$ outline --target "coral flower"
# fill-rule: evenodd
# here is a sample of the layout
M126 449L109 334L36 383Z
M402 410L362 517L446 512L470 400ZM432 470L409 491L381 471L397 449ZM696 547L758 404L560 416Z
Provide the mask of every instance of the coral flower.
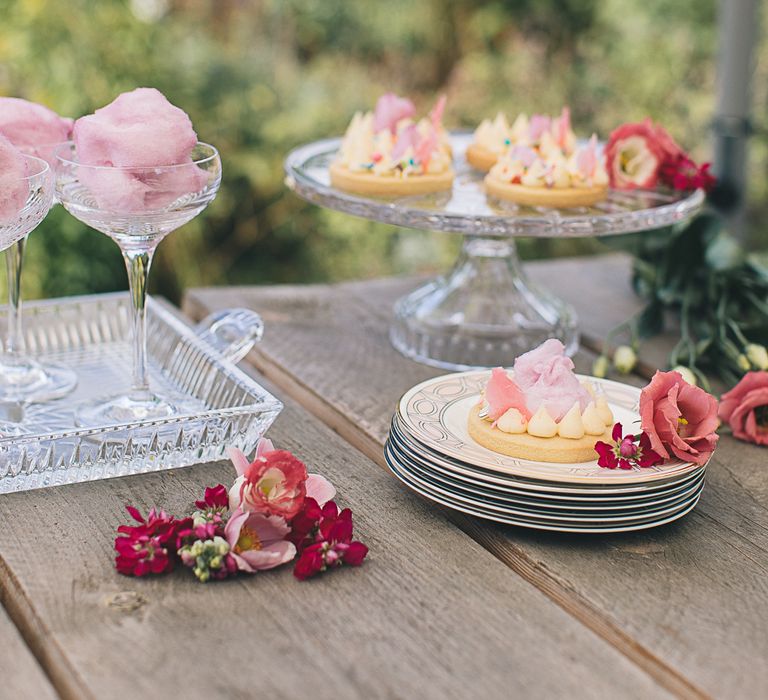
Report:
M640 400L641 429L648 434L653 450L666 459L673 455L682 461L695 463L699 465L706 463L715 448L718 438L715 432L718 426L718 401L702 389L690 384L676 371L664 372L657 371L649 384L642 390Z
M768 372L764 371L746 373L736 386L721 397L719 413L720 417L729 424L735 438L761 445L768 445Z
M293 559L296 553L296 546L284 538L291 532L284 518L277 516L268 516L258 513L251 513L238 509L230 518L225 528L225 537L230 547L230 554L234 559L239 570L251 573L276 567Z

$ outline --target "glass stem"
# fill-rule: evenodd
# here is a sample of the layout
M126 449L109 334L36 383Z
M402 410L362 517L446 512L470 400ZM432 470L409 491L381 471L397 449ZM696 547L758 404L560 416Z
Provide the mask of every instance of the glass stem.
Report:
M5 360L11 362L20 359L24 353L24 340L22 330L22 315L20 290L23 258L27 238L25 236L7 249L5 253L7 272L8 298L7 331L5 341Z
M147 401L151 399L147 371L146 334L146 283L154 252L154 248L148 250L132 251L122 251L128 275L133 314L133 377L130 398L136 401Z

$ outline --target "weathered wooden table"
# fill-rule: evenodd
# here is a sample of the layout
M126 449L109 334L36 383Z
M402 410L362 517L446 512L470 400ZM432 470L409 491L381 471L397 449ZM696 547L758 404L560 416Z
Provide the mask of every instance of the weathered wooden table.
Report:
M565 536L496 525L445 511L408 492L383 470L382 446L397 397L412 384L439 373L399 356L386 340L393 299L417 284L413 279L327 285L192 290L183 309L194 320L218 308L245 306L261 312L268 328L263 342L242 364L287 403L269 436L337 484L340 501L354 509L358 534L372 549L364 567L338 571L304 584L293 579L289 568L201 586L185 571L150 580L127 579L114 573L111 550L115 527L125 519L123 504L130 501L144 510L156 503L178 513L189 509L206 485L233 480L233 468L223 463L0 497L0 641L0 697L14 698L462 698L768 697L768 451L724 438L708 473L708 484L697 510L677 523L648 532L616 536ZM606 310L599 318L584 314L585 347L576 358L580 370L587 371L606 328L638 305L628 290L626 260L611 258L532 264L531 273L578 306L573 280L590 279L590 306ZM644 372L663 357L663 337L645 354Z

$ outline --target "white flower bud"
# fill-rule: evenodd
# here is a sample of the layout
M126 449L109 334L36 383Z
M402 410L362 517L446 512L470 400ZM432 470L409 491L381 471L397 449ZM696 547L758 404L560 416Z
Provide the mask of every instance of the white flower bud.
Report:
M740 369L745 372L749 371L751 369L751 365L749 360L746 355L740 354L737 358L737 364Z
M764 370L768 369L768 351L766 347L758 344L750 343L745 346L744 350L747 357L752 366L759 370Z
M685 366L681 365L677 365L671 370L679 373L686 382L693 386L697 386L697 380L696 376L693 371L689 368Z
M617 347L613 357L613 364L620 373L626 374L632 371L636 364L637 358L635 351L631 347L624 345Z
M592 373L595 377L599 378L603 378L607 375L609 364L608 359L605 355L600 355L594 362L592 368Z

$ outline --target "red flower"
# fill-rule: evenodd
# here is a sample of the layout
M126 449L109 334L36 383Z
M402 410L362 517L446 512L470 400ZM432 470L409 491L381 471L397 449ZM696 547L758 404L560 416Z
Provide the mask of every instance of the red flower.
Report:
M360 542L352 541L353 527L351 510L347 508L340 511L334 501L329 501L321 510L314 500L308 498L306 506L297 516L292 523L292 532L289 537L296 545L300 555L294 569L294 575L302 581L332 567L344 565L360 566L368 552L368 548Z
M614 444L598 441L595 445L595 449L599 456L598 465L605 468L612 469L618 468L628 470L634 467L646 468L664 462L663 458L651 448L651 442L649 437L644 431L638 435L622 435L622 427L620 423L616 423L613 428L612 437Z
M699 189L710 191L716 183L716 178L709 172L710 162L699 166L683 152L674 157L662 163L660 174L662 181L674 189L685 191Z
M126 510L139 525L121 525L117 530L122 536L116 537L114 546L118 554L115 560L116 567L119 573L126 575L141 576L166 572L173 568L178 530L189 525L188 519L178 521L163 511L157 512L154 508L150 511L146 520L133 506L126 506Z
M219 484L214 487L206 487L205 492L204 499L195 501L195 504L198 509L204 511L218 509L228 509L229 504L228 491L224 485Z
M728 392L722 395L720 404L719 417L728 423L734 436L738 439L761 445L768 445L768 371L753 371L744 375L737 385Z

